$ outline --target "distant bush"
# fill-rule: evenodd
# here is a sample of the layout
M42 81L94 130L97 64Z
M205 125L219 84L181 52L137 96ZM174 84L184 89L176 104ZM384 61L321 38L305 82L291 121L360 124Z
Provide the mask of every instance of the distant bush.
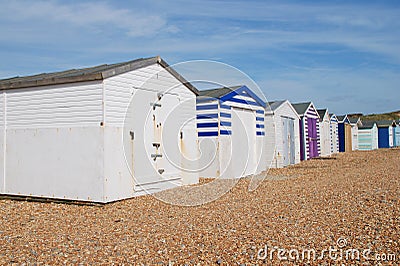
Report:
M381 114L373 114L365 115L361 116L361 119L364 120L376 121L379 120L394 120L398 121L400 118L400 111L395 111L397 112L393 112Z

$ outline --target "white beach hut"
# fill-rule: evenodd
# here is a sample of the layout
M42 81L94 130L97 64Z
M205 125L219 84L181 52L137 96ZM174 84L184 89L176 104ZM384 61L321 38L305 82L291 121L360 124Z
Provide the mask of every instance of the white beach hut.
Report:
M359 149L358 144L358 127L362 125L362 123L360 117L349 117L350 125L351 125L352 145L352 149L353 151Z
M271 165L274 168L279 168L299 163L300 161L300 144L299 115L288 100L278 101L269 102L270 110L265 113L265 125L267 150L274 150L274 156Z
M184 124L188 119L195 117L197 90L172 69L159 56L116 64L22 77L0 80L0 127L0 147L1 151L0 170L0 194L88 201L104 203L153 192L184 184L198 183L198 175L184 170L189 167L184 159L197 157L195 121ZM174 143L177 147L170 147L165 143Z
M330 121L330 117L327 109L318 109L319 119L319 130L320 146L321 156L329 156L332 154L331 149L331 138Z

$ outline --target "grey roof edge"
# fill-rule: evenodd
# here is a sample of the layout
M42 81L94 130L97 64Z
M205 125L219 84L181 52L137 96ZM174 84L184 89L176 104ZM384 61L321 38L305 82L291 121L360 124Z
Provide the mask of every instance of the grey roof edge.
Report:
M373 121L378 125L376 126L380 128L384 127L388 127L393 126L391 127L397 126L395 120L375 120L377 121Z
M272 101L268 102L268 104L266 110L266 115L267 113L270 115L274 115L276 111L286 104L286 102L289 106L289 107L293 112L296 115L297 119L300 119L300 116L296 110L293 106L291 102L287 99L283 100ZM277 105L272 108L271 107L271 103L277 103ZM268 110L268 106L269 108L271 110Z
M318 115L319 113L320 119L318 120L323 121L323 120L326 116L329 121L330 119L330 115L328 109L329 108L325 108L321 109L317 109ZM320 113L323 113L323 116L321 117Z
M308 102L293 103L292 105L300 117L304 116L307 109L311 106L314 108L319 119L319 113L318 115L317 109L312 101L310 101ZM305 108L306 109L302 110L299 109L303 109L304 106Z
M24 88L63 84L72 83L94 81L99 81L114 76L145 67L158 63L159 64L178 80L182 83L190 90L198 96L198 90L189 82L181 75L177 72L171 67L159 56L154 57L137 59L126 62L118 64L115 66L110 65L110 69L108 69L98 72L73 76L65 77L53 77L45 78L38 80L32 80L20 81L5 83L0 83L0 90L4 90Z
M274 111L280 108L287 100L276 100L267 102L268 103L267 107L268 105L272 111Z
M215 88L206 89L202 90L199 91L199 96L206 97L204 98L208 97L216 99L219 99L224 96L239 88L240 88L246 85L236 85L232 86L226 86Z
M199 94L199 90L188 81L181 75L172 67L167 63L159 56L158 57L158 63L162 66L172 75L176 78L182 83L190 90L198 96Z
M20 81L0 84L0 90L20 89L23 88L35 87L53 85L82 82L95 81L103 80L102 74L100 73L92 73L94 74L83 75L71 77L60 77L58 78L56 77L38 80L22 81Z
M362 130L365 129L370 129L377 125L375 121L367 121L365 122L357 128Z

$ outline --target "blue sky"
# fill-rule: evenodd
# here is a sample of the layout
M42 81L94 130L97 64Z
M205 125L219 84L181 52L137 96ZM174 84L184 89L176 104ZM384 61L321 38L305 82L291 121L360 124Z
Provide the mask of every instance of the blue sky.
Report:
M23 1L0 0L0 78L10 77L125 61L138 58L159 55L171 64L189 60L215 60L234 66L248 74L261 88L268 100L285 99L295 102L312 100L319 108L327 108L338 114L353 112L373 113L400 110L400 1L184 1L166 1L158 0L136 1Z

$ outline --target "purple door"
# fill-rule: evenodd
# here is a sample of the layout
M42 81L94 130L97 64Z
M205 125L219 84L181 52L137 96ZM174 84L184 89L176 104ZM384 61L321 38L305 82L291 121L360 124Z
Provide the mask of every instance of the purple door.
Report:
M309 158L313 158L318 157L318 149L317 126L317 119L311 118L307 118L308 134L307 138L308 146L309 147L308 152Z

